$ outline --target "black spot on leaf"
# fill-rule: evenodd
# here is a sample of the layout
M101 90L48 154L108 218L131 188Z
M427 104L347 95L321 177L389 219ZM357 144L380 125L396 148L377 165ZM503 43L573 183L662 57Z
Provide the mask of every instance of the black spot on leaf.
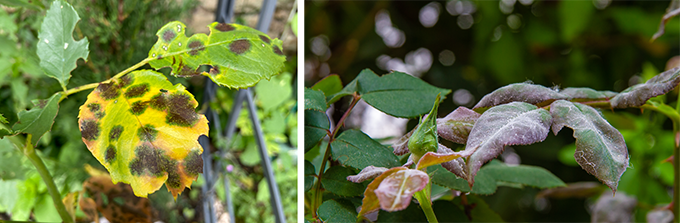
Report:
M146 172L154 176L159 177L163 175L166 171L170 176L173 173L177 174L177 161L171 159L169 156L165 155L163 150L158 149L154 149L150 143L144 143L141 145L136 147L135 152L136 156L131 162L129 167L133 175L140 175Z
M259 35L260 39L268 44L270 43L270 41L269 37L263 35Z
M274 52L275 53L279 55L284 55L283 53L278 46L274 46L273 48Z
M171 188L180 188L181 186L180 176L176 170L169 170L168 173L168 177L166 183L167 186Z
M200 71L199 73L196 69L194 69L188 66L183 66L178 75L176 76L183 77L190 77L200 75Z
M44 108L46 105L48 101L49 100L38 100L38 103L35 105L40 108Z
M197 55L198 55L199 51L201 51L205 49L204 45L202 42L198 41L191 41L193 42L189 43L188 47L192 49L189 53L194 56Z
M114 99L120 95L119 86L116 86L114 83L111 82L107 83L102 83L98 85L97 89L100 93L100 96L106 100Z
M197 115L191 102L191 98L187 95L178 93L170 96L168 106L168 113L166 117L166 122L172 125L176 125L188 127L193 126L198 119L199 116Z
M84 120L80 127L81 129L81 133L83 138L89 141L94 140L99 136L99 128L98 123L94 120Z
M240 54L244 53L249 50L249 49L251 45L249 41L244 39L240 39L242 40L236 40L229 44L229 50L235 53L236 54Z
M100 119L101 119L105 116L105 112L101 111L102 112L97 112L93 115L95 115L95 118Z
M138 129L138 136L142 141L146 141L150 142L154 141L158 133L158 132L153 125L148 124Z
M176 33L171 29L167 29L167 30L163 32L163 36L162 36L164 41L166 42L170 42L171 41L176 37Z
M109 137L110 141L114 141L118 140L118 139L122 133L124 129L125 128L121 125L115 125L111 130L109 134Z
M133 113L135 115L139 115L143 114L147 107L149 102L145 101L136 101L131 104L131 113Z
M187 157L185 157L184 162L185 171L189 176L194 177L198 176L199 173L203 173L203 161L201 155L198 151L194 150L187 155Z
M130 74L127 74L120 78L118 85L119 88L123 88L127 86L132 83L132 78Z
M166 109L168 101L167 98L166 94L162 93L159 93L159 94L155 96L149 101L151 108L162 111Z
M100 104L96 103L90 103L92 104L88 104L87 106L90 111L95 112L99 111L100 109Z
M228 24L224 23L220 23L216 25L215 28L216 29L223 32L232 31L236 29L232 26Z
M169 92L165 89L160 89L160 92L166 93Z
M111 145L109 145L105 152L105 160L110 163L112 161L116 158L116 150L115 146Z
M149 85L147 84L138 84L140 85L131 86L130 89L129 87L125 93L125 97L128 98L133 98L142 96L147 92L149 91Z

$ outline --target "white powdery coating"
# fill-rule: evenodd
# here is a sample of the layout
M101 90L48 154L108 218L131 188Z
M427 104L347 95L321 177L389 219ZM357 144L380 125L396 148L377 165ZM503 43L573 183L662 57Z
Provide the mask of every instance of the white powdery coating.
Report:
M524 102L532 104L537 104L542 102L551 100L568 99L568 96L559 93L549 88L539 85L527 83L515 83L502 87L483 97L473 109L488 107L514 102Z
M462 158L458 158L451 161L447 162L441 164L444 168L453 173L457 176L464 179L467 179L466 167L465 160ZM453 151L447 147L441 144L440 143L438 149L437 153L443 153L445 154L452 153L455 151Z
M560 91L559 93L569 96L570 99L591 99L610 98L616 96L618 93L610 91L598 91L588 88L579 88L569 87L571 88L566 88Z
M347 180L356 183L360 183L366 180L375 178L375 177L379 176L384 172L388 170L388 168L382 167L377 167L370 165L372 166L368 166L362 170L359 174L347 176Z
M547 136L552 119L550 112L530 104L522 102L513 102L508 104L494 107L482 114L473 127L467 142L466 149L462 152L464 156L468 156L467 165L468 181L471 186L474 182L474 177L483 164L501 154L505 146L514 145L526 145L543 141Z
M590 106L560 100L552 103L550 111L553 117L553 121L552 130L555 135L565 126L574 130L573 134L576 139L576 151L574 156L578 164L590 174L595 176L613 190L616 191L620 177L628 166L629 159L626 145L623 136L601 116L599 112Z
M665 94L677 86L680 82L680 67L675 67L652 78L645 83L632 86L626 89L611 99L610 103L613 108L618 108L639 107L646 103L646 101L653 97Z
M415 193L423 189L429 181L428 175L423 171L411 169L407 169L405 170L400 170L390 175L382 181L376 190L374 191L379 201L382 210L389 211L391 212L403 210L409 205L412 197Z
M398 155L403 155L409 152L410 152L407 145L410 137L413 133L417 127L415 128L401 137L392 145L394 154L400 156Z
M475 122L481 115L474 111L465 107L458 107L458 108L446 116L447 117L437 119L437 132L439 136L450 141L461 144L465 144L467 140L469 134Z

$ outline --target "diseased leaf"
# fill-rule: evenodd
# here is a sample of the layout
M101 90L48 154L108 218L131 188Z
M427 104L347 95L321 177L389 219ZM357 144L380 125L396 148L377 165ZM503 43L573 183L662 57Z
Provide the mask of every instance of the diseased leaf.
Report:
M93 176L83 183L83 190L88 198L92 199L97 211L101 213L107 219L112 222L152 222L152 212L149 199L135 196L130 185L120 183L114 184L109 176L106 175L102 176ZM87 213L88 209L81 206L82 211ZM122 210L129 210L127 211L120 211Z
M610 102L612 108L618 108L639 107L646 103L650 98L665 94L675 88L680 82L680 67L676 67L666 71L650 79L645 83L635 85L626 89L611 99Z
M428 167L431 166L451 161L461 157L461 154L453 152L454 153L441 153L427 152L426 154L421 157L417 164L416 170L417 169L423 169Z
M76 68L76 62L78 58L82 58L87 61L89 51L88 47L89 43L86 37L78 41L74 40L72 34L76 24L80 19L77 13L70 4L62 0L55 0L52 4L46 14L38 34L39 39L37 47L37 54L40 59L40 66L47 75L58 80L63 89L65 90L71 76L70 72Z
M359 174L355 175L347 176L347 180L356 183L360 183L366 180L372 179L380 175L384 172L388 170L387 168L383 167L367 166L369 167L364 168Z
M272 39L264 33L249 27L236 24L219 23L215 22L209 25L210 35L201 33L195 34L190 37L185 36L186 27L182 22L174 21L163 26L156 34L159 39L149 52L149 58L157 58L148 64L157 69L171 66L173 76L188 77L199 75L207 76L220 86L226 86L230 88L244 88L253 86L263 78L268 79L281 72L286 59L282 51L282 41L278 39ZM199 73L198 68L202 65L211 65L212 67L209 72Z
M437 95L433 106L428 116L422 119L409 139L408 144L408 148L415 157L416 161L427 152L433 152L437 151L438 143L437 127L437 123L436 116L440 99L440 95Z
M468 181L470 185L474 184L474 180L476 173L484 163L492 159L501 154L505 146L514 145L526 145L543 141L547 136L552 119L549 112L534 105L523 102L510 102L512 103L496 106L488 110L480 116L472 129L467 142L466 149L462 152L464 157L471 153L467 159L468 177Z
M319 90L323 92L325 96L330 96L335 94L339 92L343 89L342 83L340 78L337 74L333 74L326 77L314 84L311 88L311 89L315 90Z
M486 95L472 108L475 109L495 106L513 102L524 102L536 105L545 103L546 105L553 100L563 99L567 99L568 97L544 86L527 83L515 83L499 88L491 93Z
M611 98L617 95L618 93L610 91L598 91L588 88L577 88L569 87L571 88L566 88L558 92L560 93L567 96L571 99L602 99Z
M19 120L13 125L13 131L17 133L21 132L22 133L32 134L31 142L35 147L41 137L47 132L51 130L55 118L59 109L59 101L61 97L62 93L56 93L49 98L44 100L33 100L34 106L30 111L19 111L18 116Z
M447 115L446 117L437 119L437 132L439 136L450 141L461 144L466 144L468 136L473 126L476 121L480 116L480 114L470 109L461 106L452 112Z
M385 178L374 192L376 195L379 201L381 209L388 211L397 211L402 210L409 206L411 199L416 192L423 190L429 181L429 176L423 171L411 169L406 169L404 170L399 170L391 174Z
M355 172L343 166L332 166L325 172L321 181L325 189L337 195L344 196L360 196L364 189L362 185L351 182L346 179Z
M305 104L304 106L305 110L313 110L321 112L326 112L327 108L325 97L323 92L319 90L315 90L307 88L305 88Z
M315 179L316 171L315 166L310 162L306 160L305 161L305 165L304 169L305 173L304 180L305 192L311 189Z
M441 163L442 167L443 167L447 170L453 173L457 176L464 179L467 179L468 174L467 173L467 166L464 159L462 158L456 158L452 160L447 162ZM437 153L445 154L449 154L454 152L453 151L447 147L441 144L440 143L438 149Z
M384 172L376 178L369 184L364 192L364 197L362 200L362 204L361 209L358 214L359 216L363 216L369 213L376 211L380 208L380 203L377 196L375 192L374 192L386 178L392 174L401 170L407 170L407 167L394 167Z
M487 174L498 181L514 183L540 188L549 188L567 186L564 182L547 170L540 167L524 165L514 166L509 166L497 160L493 160L484 167Z
M322 139L327 135L329 131L330 125L328 118L324 112L320 112L315 110L305 110L305 124L304 128L305 140L304 138L305 153L315 146Z
M652 210L647 213L646 218L647 222L652 223L670 223L672 222L674 217L672 211L664 207L665 208L657 208Z
M407 144L411 136L416 129L417 128L415 128L401 137L392 145L393 149L393 153L398 156L406 154L410 152Z
M591 222L634 222L634 214L635 208L638 202L635 197L628 196L622 192L616 193L615 196L610 192L607 191L601 195L593 206L591 217Z
M109 172L114 183L121 182L130 183L136 195L142 197L159 189L164 182L175 198L202 173L203 162L201 156L203 150L197 140L200 135L208 135L207 119L201 114L195 113L195 108L198 104L191 93L187 92L181 84L173 85L162 74L149 70L133 71L122 78L102 83L88 95L88 100L80 107L79 124L83 141L95 157Z
M674 17L680 14L680 1L678 0L672 0L664 15L661 20L658 30L653 36L651 40L654 41L665 33L665 24L669 21Z
M354 207L350 201L343 199L338 199L336 200L329 200L325 201L319 206L318 210L318 214L321 220L325 222L354 222L358 219L356 217L356 212Z
M552 130L555 135L565 126L574 130L573 135L576 140L576 151L574 156L579 165L589 173L595 176L615 192L618 185L618 181L628 166L628 151L623 137L619 131L613 127L603 118L599 112L590 106L559 100L551 104L550 112L553 118Z
M398 158L390 151L389 147L384 146L374 140L362 132L357 130L349 130L344 132L331 143L332 155L332 159L337 160L343 165L353 167L357 169L363 169L368 166L394 167L400 166Z

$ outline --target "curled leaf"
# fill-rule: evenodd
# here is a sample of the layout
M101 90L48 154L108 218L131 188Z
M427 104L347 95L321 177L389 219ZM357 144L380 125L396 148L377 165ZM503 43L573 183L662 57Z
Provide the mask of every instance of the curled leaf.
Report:
M454 152L450 153L440 153L428 152L422 156L418 162L416 169L423 169L428 167L431 166L451 161L461 157L461 154L459 153Z
M474 178L477 172L484 163L501 154L505 146L512 145L526 145L542 141L547 137L552 119L549 112L545 110L524 102L512 102L512 103L496 106L488 110L480 116L472 129L466 145L466 149L462 152L464 157L470 155L467 159L467 165L468 181L470 185L474 184Z
M553 118L552 130L555 135L565 126L574 129L573 135L576 139L576 151L574 156L579 165L589 173L595 176L613 190L616 191L619 179L628 166L628 151L623 137L619 131L613 127L602 117L598 111L589 106L578 103L573 103L568 101L561 100L551 103L550 112Z
M437 119L437 132L439 136L450 141L461 144L466 144L468 136L473 126L476 121L480 116L480 114L470 109L461 106L443 118Z
M362 200L362 204L361 209L358 214L359 216L363 216L370 213L377 211L380 207L380 203L376 194L375 191L386 178L397 171L409 169L405 167L394 167L384 172L379 176L372 181L367 187L364 193L364 197Z
M549 88L539 85L528 83L515 83L499 88L491 93L486 95L475 105L473 109L489 107L495 106L512 102L524 102L536 105L543 102L549 102L560 99L566 99L569 97Z
M441 166L445 168L447 170L453 173L457 176L464 179L467 179L467 170L465 160L462 158L457 158L447 162L441 163ZM453 151L447 147L439 143L439 147L437 153L452 153Z
M559 93L560 93L567 96L571 99L604 99L613 97L617 95L618 93L610 91L598 91L588 88L575 88L569 87L571 88L566 88L560 91Z
M632 86L626 89L611 99L610 102L612 108L618 108L639 107L646 103L646 101L655 96L666 94L677 86L680 82L680 66L666 71L650 79L645 83Z
M665 33L665 24L672 18L680 14L680 1L678 0L672 0L664 15L661 20L658 30L653 36L651 40L652 41L656 40L658 38Z
M384 172L388 170L387 168L383 167L367 166L369 167L364 168L360 173L356 175L352 175L347 177L347 180L356 183L360 183L366 180L372 179L380 175Z
M409 139L413 133L416 129L416 127L409 132L405 134L405 135L401 137L392 145L393 149L393 153L396 155L403 155L410 152L408 148L408 144Z
M391 174L383 180L375 191L374 191L379 201L381 209L388 211L397 211L402 210L409 206L412 196L417 192L423 190L429 181L428 175L423 171L411 169L406 169L404 170L400 170Z
M249 27L236 24L219 23L215 22L209 25L210 35L201 33L195 34L188 38L185 34L185 24L175 21L164 25L156 34L159 39L149 52L149 58L157 58L149 64L156 69L171 67L173 76L189 77L199 75L207 76L217 84L233 88L244 88L252 86L264 78L268 79L275 75L280 73L284 66L286 59L282 51L282 41L278 39L272 39L264 33ZM202 65L211 65L212 67L209 72L199 72L198 68Z

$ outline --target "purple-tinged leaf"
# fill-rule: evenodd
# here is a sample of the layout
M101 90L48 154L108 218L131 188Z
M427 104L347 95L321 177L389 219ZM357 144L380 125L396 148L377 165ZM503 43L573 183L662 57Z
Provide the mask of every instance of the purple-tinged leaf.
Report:
M610 91L598 91L588 88L573 88L569 87L571 88L566 88L560 91L559 93L560 93L567 96L572 99L604 99L611 98L617 95L618 93Z
M451 161L461 157L461 155L462 154L454 152L450 153L443 154L445 153L439 153L429 152L427 153L421 157L417 165L416 169L422 169L435 165Z
M414 129L407 133L403 136L401 137L392 145L393 149L393 153L398 156L406 154L410 152L408 148L407 144L411 135L412 135L416 128L414 128Z
M671 223L674 217L672 211L665 207L660 207L662 208L656 208L652 210L647 213L646 218L647 222L652 223Z
M442 163L441 165L447 170L453 173L457 176L464 179L467 179L467 170L465 160L462 158L457 158L450 161ZM451 153L454 151L441 144L439 144L438 153Z
M475 122L480 116L480 114L470 109L461 106L443 118L437 119L437 132L439 136L450 141L461 144L465 144L467 140L469 134Z
M553 118L552 132L556 135L565 126L574 130L573 135L576 139L576 150L574 157L581 167L607 185L615 192L618 184L619 179L628 166L628 153L624 139L620 132L609 124L601 115L598 111L589 106L578 103L573 103L568 101L560 100L552 103L550 107L550 112Z
M651 40L653 41L658 38L665 33L665 24L672 18L680 14L680 1L678 0L672 0L663 17L660 23L658 31L654 34Z
M554 100L565 99L569 97L549 88L539 85L527 83L515 83L502 87L483 97L473 109L490 107L517 101L520 102L524 102L535 105L544 102L550 102Z
M375 191L386 178L397 171L409 169L405 167L394 167L384 172L379 176L372 181L367 187L364 193L364 197L362 200L362 204L361 209L358 214L359 216L363 216L370 213L377 211L380 207L380 203L376 194Z
M638 203L635 197L629 196L624 193L619 193L614 196L611 192L604 192L598 199L592 209L591 222L632 222L635 220L634 216L634 212Z
M618 108L639 107L646 103L646 101L655 96L666 94L677 86L680 82L680 66L666 71L650 79L645 83L632 86L626 89L611 99L610 102L612 108Z
M387 168L383 167L367 166L367 167L363 169L360 173L356 175L352 175L347 177L347 180L356 183L360 183L366 180L375 178L376 177L380 175L384 172L388 170Z
M488 110L480 116L472 129L467 142L466 149L461 153L464 157L470 155L467 159L467 165L468 181L470 185L474 185L474 178L477 172L483 164L501 154L505 146L514 145L527 145L542 141L547 137L552 118L549 112L545 110L524 102L512 102L512 103L496 106Z
M405 169L393 173L386 177L374 191L379 201L381 209L388 211L397 211L402 210L409 206L411 199L416 192L423 190L429 181L429 176L423 171L411 169Z

